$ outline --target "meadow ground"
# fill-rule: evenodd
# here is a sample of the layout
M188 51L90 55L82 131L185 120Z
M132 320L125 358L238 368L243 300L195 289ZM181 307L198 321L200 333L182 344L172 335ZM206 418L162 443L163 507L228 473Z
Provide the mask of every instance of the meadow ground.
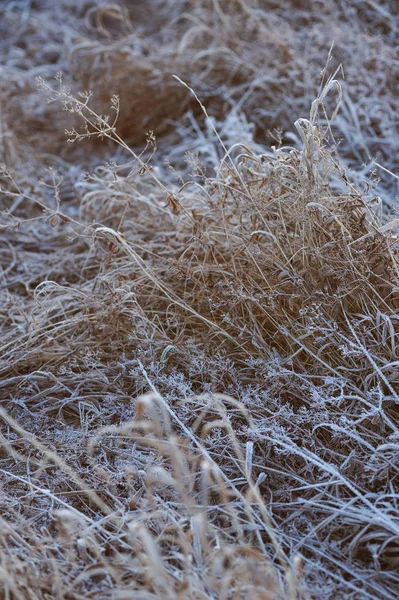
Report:
M97 0L7 0L0 4L0 327L0 599L224 600L396 599L399 594L399 290L398 217L399 167L399 4L394 0L163 0L104 2Z

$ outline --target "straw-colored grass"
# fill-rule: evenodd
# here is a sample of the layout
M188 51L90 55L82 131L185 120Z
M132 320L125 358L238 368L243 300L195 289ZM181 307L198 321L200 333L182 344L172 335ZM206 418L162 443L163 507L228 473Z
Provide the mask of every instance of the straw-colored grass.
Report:
M85 2L6 2L0 8L2 70L0 138L1 231L0 490L0 599L156 599L395 599L399 593L399 437L399 300L398 219L389 207L397 191L397 56L397 3L229 1L103 3Z

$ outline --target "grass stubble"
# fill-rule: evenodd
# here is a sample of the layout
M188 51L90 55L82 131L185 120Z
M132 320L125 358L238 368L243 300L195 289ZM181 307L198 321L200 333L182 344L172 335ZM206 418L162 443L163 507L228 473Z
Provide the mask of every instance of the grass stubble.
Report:
M318 16L307 2L231 2L215 2L159 2L152 12L145 3L126 4L62 3L58 17L49 3L7 3L0 9L4 24L18 23L23 33L5 36L1 134L2 276L0 391L1 500L0 559L2 599L154 598L231 599L396 598L398 594L399 521L398 517L399 293L397 218L387 216L386 198L395 198L395 115L398 60L392 52L398 24L395 4L322 3ZM353 60L348 67L351 89L342 88L342 68L332 69L331 54L317 90L304 57L304 35L318 43L306 45L309 64L320 64L322 31L327 21L338 36L333 55L345 52L340 35L351 30ZM378 53L378 78L363 78ZM262 142L261 132L275 127L273 147ZM375 162L384 166L377 189ZM261 38L268 45L263 54L258 48ZM69 144L60 140L65 127Z

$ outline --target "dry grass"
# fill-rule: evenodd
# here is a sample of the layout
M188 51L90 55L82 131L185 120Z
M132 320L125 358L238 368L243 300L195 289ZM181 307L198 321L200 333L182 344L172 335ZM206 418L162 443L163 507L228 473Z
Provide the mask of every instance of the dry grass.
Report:
M397 30L399 23L396 3L231 1L169 2L105 4L83 1L61 3L56 12L50 2L5 2L0 9L2 67L1 100L1 224L0 499L0 597L6 599L164 598L281 600L395 598L399 595L399 436L399 300L398 221L387 205L396 201L397 178L379 167L379 182L374 161L397 174ZM344 61L346 83L336 60Z

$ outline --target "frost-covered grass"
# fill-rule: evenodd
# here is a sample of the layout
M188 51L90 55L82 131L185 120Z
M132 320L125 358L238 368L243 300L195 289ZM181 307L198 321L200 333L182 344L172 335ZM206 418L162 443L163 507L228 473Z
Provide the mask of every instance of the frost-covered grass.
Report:
M398 354L399 302L398 220L390 205L397 203L398 13L396 2L215 0L101 3L92 1L4 2L0 8L2 75L0 85L1 227L0 494L0 599L231 599L276 600L397 598L399 591L399 358Z

